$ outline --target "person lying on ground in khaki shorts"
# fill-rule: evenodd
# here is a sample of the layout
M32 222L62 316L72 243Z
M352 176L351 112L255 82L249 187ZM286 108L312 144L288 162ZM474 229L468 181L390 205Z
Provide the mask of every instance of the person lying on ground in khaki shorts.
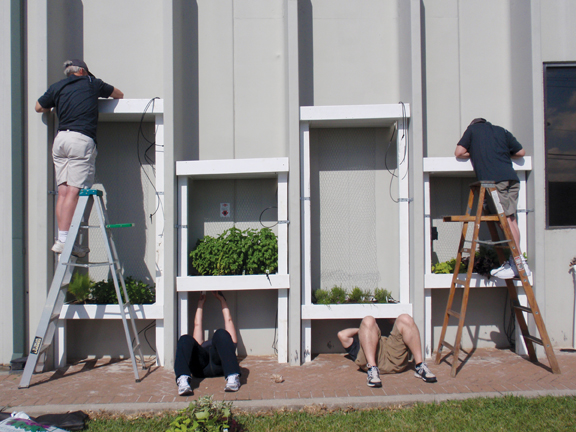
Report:
M385 374L398 373L407 369L409 362L409 354L412 353L415 364L415 376L429 383L433 383L437 381L436 377L429 369L422 357L421 342L419 331L412 317L406 314L402 314L395 320L393 328L389 336L383 336L374 316L366 316L362 321L359 328L350 328L342 330L338 333L338 337L349 356L363 371L367 372L367 385L371 387L382 387L380 373Z

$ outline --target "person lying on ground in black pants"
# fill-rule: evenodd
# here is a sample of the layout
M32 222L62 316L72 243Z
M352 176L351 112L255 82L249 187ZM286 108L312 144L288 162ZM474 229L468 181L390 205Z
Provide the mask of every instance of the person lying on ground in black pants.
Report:
M203 378L224 376L226 379L225 392L237 392L240 387L240 368L236 356L237 337L235 327L226 300L221 292L213 292L214 296L220 301L224 320L224 329L218 329L214 334L211 340L204 341L203 320L203 308L207 295L203 293L199 297L194 323L193 335L184 335L179 338L177 345L174 370L178 387L178 392L180 396L191 395L193 392L189 381L192 377Z

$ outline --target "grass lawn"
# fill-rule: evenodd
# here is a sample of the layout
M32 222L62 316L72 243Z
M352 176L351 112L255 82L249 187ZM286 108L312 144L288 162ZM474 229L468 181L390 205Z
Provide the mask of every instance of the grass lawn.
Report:
M353 432L374 431L571 431L576 429L576 397L547 397L528 399L519 397L483 398L444 402L439 404L418 404L413 406L363 410L342 410L330 411L316 407L297 412L275 412L255 415L243 413L233 414L235 419L243 426L245 431L349 431ZM112 418L101 417L88 421L86 431L166 431L175 414L132 418L128 417Z

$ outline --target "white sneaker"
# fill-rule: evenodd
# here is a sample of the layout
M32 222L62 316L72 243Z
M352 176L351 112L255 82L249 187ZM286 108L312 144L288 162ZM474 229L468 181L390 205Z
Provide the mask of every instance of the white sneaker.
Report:
M181 375L177 380L178 388L178 394L181 396L191 395L194 393L193 392L190 386L189 381L190 377L185 375Z
M531 271L526 260L522 256L522 262L524 269L525 272L527 277L530 277L531 275Z
M234 392L238 391L241 385L239 377L239 374L230 374L226 379L226 385L224 391L227 392Z
M84 257L86 254L90 252L90 249L87 247L74 244L72 252L72 256L73 255L80 258ZM64 249L65 243L60 241L61 240L57 240L54 244L51 249L54 253L60 254L62 253Z
M512 279L517 276L516 266L514 264L513 268L507 260L501 267L491 270L490 275L502 279Z

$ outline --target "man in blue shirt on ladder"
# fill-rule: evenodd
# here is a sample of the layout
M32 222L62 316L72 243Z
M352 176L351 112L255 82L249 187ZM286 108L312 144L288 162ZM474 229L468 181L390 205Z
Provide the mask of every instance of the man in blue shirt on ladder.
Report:
M108 98L121 99L124 95L120 90L94 77L84 61L75 59L64 62L64 73L67 77L51 86L36 102L35 110L39 113L48 113L54 107L59 120L58 133L54 141L52 150L58 188L58 197L56 207L56 216L58 224L58 236L52 248L55 253L62 253L78 200L80 189L90 188L94 182L96 154L96 135L98 119L98 98ZM90 249L74 244L72 254L79 257L85 256Z

